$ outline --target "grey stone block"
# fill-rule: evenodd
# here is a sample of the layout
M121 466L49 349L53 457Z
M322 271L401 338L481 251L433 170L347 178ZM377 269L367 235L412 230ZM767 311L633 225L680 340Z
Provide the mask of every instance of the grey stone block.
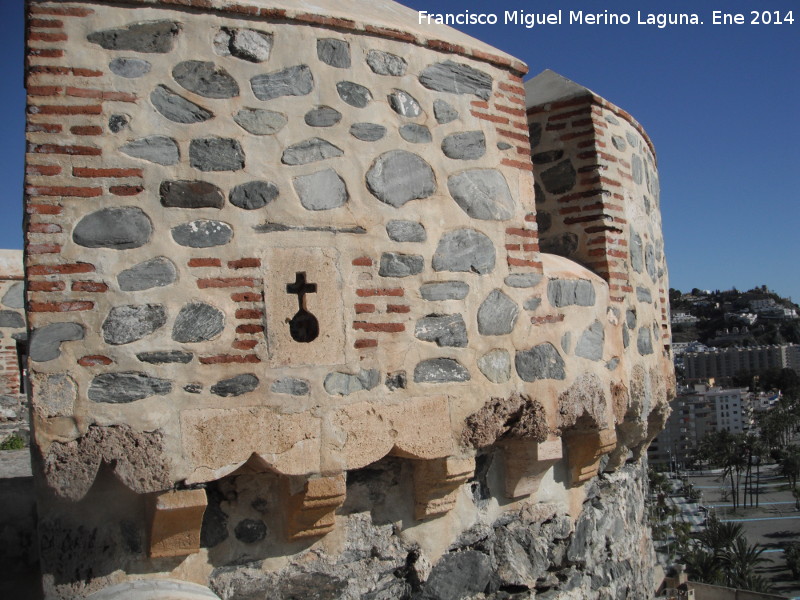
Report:
M460 600L464 598L473 597L483 593L489 585L494 571L491 560L487 555L475 550L464 551L445 554L434 567L422 589L420 600Z
M469 291L469 286L467 283L458 281L446 281L440 282L425 283L420 287L420 293L423 299L428 301L461 300L465 298Z
M572 164L571 160L568 158L543 171L540 178L547 192L554 194L562 194L570 190L574 187L577 180L577 174Z
M330 66L338 68L349 68L351 64L350 48L349 43L343 40L331 38L317 39L316 49L319 60Z
M237 171L243 169L245 165L245 157L243 149L237 140L230 138L209 137L205 138L195 139L190 142L189 155L191 166L202 171Z
M289 377L284 377L284 378L274 381L270 389L271 393L287 394L295 396L303 396L308 394L310 390L308 382L306 380Z
M350 128L349 133L354 137L360 140L370 142L379 140L385 136L386 132L386 128L382 125L371 123L355 123Z
M414 381L418 383L438 383L461 382L470 380L470 375L468 370L456 360L452 358L436 358L432 359L424 360L417 364L414 370Z
M410 123L400 127L399 132L401 137L406 141L410 143L428 143L432 141L431 131L425 126L420 124Z
M612 143L616 149L620 151L624 151L627 147L625 140L620 136L612 135Z
M307 125L315 127L329 127L338 123L342 119L342 114L337 110L328 106L321 106L307 112L304 117L304 120Z
M74 341L84 339L84 327L78 323L70 322L60 322L56 323L52 323L36 329L32 333L29 346L29 356L31 360L38 362L45 362L58 358L61 353L61 343L67 341Z
M631 159L631 170L633 179L636 184L642 184L643 180L643 164L641 159L639 155L634 154Z
M604 344L604 329L602 323L596 320L581 335L575 347L575 354L577 356L597 361L602 359Z
M314 137L292 145L286 148L283 153L281 160L283 164L290 165L302 165L344 155L343 151L338 147L323 139Z
M550 304L554 307L559 308L572 305L585 306L593 306L596 301L596 296L594 288L590 280L585 280L549 279L548 284L547 293Z
M137 248L146 244L150 241L153 229L150 219L139 207L113 207L99 210L89 214L81 219L74 228L72 237L76 244L89 248L107 248L119 250Z
M214 99L227 99L239 96L239 87L236 81L224 68L220 67L209 61L188 60L179 63L172 69L172 76L182 87L201 96Z
M192 302L183 306L176 318L172 332L172 340L183 343L194 343L211 340L223 331L225 324L224 314L218 309L208 304L201 302Z
M557 349L551 343L547 342L533 347L526 351L517 351L515 358L515 367L520 378L527 382L531 382L544 379L562 380L566 378L565 364Z
M432 90L459 94L473 94L486 101L490 97L492 89L492 79L490 75L467 65L448 60L428 66L419 74L419 82L425 87Z
M216 53L223 56L233 56L240 59L255 63L263 62L269 59L273 43L273 37L270 33L249 29L222 28L214 38L214 48Z
M236 186L231 190L229 198L230 203L235 206L247 210L253 210L261 208L267 205L279 196L279 190L275 184L267 181L250 181Z
M237 124L248 132L254 135L271 135L276 133L282 129L288 122L286 116L281 113L264 109L250 108L243 108L232 117Z
M140 291L157 287L163 287L169 285L177 280L177 271L175 265L165 257L157 257L133 266L120 272L117 278L118 285L122 291Z
M349 196L345 182L334 169L326 169L312 174L299 176L293 179L293 186L300 199L301 204L305 209L315 211L333 209L344 205L348 201Z
M486 142L484 133L478 129L474 131L458 132L445 137L441 146L443 153L449 158L463 160L472 160L480 158L486 153Z
M638 286L636 288L636 294L637 300L641 302L652 303L652 297L651 293L649 289Z
M542 279L542 275L535 273L513 273L505 277L504 281L505 285L515 288L529 288L537 286Z
M397 114L405 117L414 118L420 115L422 111L420 106L416 99L408 93L402 90L396 89L386 97L390 106Z
M129 126L130 120L129 116L122 114L112 114L109 118L108 122L108 126L109 130L113 133L118 133Z
M384 252L381 256L379 271L379 275L383 277L405 277L422 272L424 265L424 258L420 255L414 255L391 252Z
M105 342L112 345L124 345L138 340L152 334L166 323L166 311L163 305L157 304L148 304L144 305L126 305L113 307L102 324L102 334Z
M527 311L533 311L537 309L541 304L541 298L537 297L532 297L526 299L523 303L523 308Z
M644 266L644 256L642 240L641 236L631 227L630 230L630 241L629 250L631 262L631 265L637 273L642 273Z
M155 395L166 395L172 391L172 384L169 380L153 377L141 372L119 372L115 373L103 373L93 378L88 390L88 398L94 402L109 403L117 404L137 401Z
M203 122L210 119L214 116L212 112L184 98L163 85L158 85L150 95L150 100L158 112L171 121L183 124L189 124Z
M638 330L637 337L637 349L640 355L648 355L653 353L653 347L650 328L642 327Z
M481 304L477 313L478 330L481 335L506 335L512 332L519 314L519 308L515 302L499 289L494 289Z
M137 359L143 362L151 364L186 364L192 361L194 354L190 352L186 352L178 350L172 350L170 351L157 351L141 352L136 354Z
M461 314L452 314L450 315L430 315L418 320L415 329L415 337L423 341L434 342L440 347L467 347L468 339L465 323Z
M151 67L151 63L142 59L127 57L114 58L109 63L109 69L115 74L119 76L132 79L137 78L149 73Z
M147 161L166 166L176 165L180 159L180 150L175 140L169 137L156 135L131 141L120 147L120 152L132 157L139 158Z
M379 156L367 172L366 180L369 191L382 202L398 209L410 200L427 198L432 195L436 190L435 176L431 167L424 159L413 153L402 150L391 150Z
M387 223L386 227L387 235L392 241L403 242L424 242L427 238L426 232L424 226L419 222L403 220L392 220Z
M136 23L124 27L105 30L91 33L86 37L89 42L100 45L103 49L120 51L125 50L146 53L168 53L173 49L175 40L180 30L180 25L172 21L155 21Z
M504 349L495 349L488 352L479 358L477 362L478 367L483 375L490 381L494 383L505 383L510 379L511 373L511 360L509 352Z
M499 171L492 169L471 169L448 177L448 190L460 208L473 218L483 220L506 220L514 216L515 203L505 179Z
M0 310L0 327L5 328L21 328L25 327L25 321L22 315L18 312L10 310Z
M16 282L11 285L3 296L1 301L4 306L14 309L23 309L25 305L24 292L24 283L20 281L21 282Z
M445 101L440 99L436 99L433 104L434 112L434 117L439 124L445 124L453 121L457 119L459 115L458 111Z
M380 371L372 369L368 370L362 369L356 374L352 374L340 372L333 372L328 374L325 379L323 385L327 393L331 395L339 395L346 396L361 391L374 389L380 382Z
M445 233L440 240L432 260L432 267L436 271L470 272L483 275L491 272L494 268L496 258L494 244L485 234L472 229L460 229Z
M224 194L220 188L210 183L196 180L185 180L181 181L163 181L159 189L162 207L188 208L222 208L225 203Z
M308 65L297 65L277 71L253 77L250 81L252 90L257 99L265 101L284 96L303 96L309 94L315 85L313 75Z
M404 75L407 69L407 62L402 57L386 52L375 50L370 50L367 55L366 60L367 64L373 72L379 75L396 76L400 76Z
M230 378L222 380L211 386L210 391L217 396L226 397L236 397L255 390L259 384L259 380L257 376L253 374L241 374Z
M357 108L364 108L372 99L372 95L369 89L362 85L348 81L343 81L336 84L337 91L341 99L346 103Z
M171 233L175 242L182 246L198 248L205 248L223 245L229 243L233 236L233 230L229 225L220 221L212 220L203 220L201 219L176 226L171 229Z
M540 238L540 248L541 252L558 255L559 256L570 257L578 247L578 236L571 232L564 232L554 235L544 236Z

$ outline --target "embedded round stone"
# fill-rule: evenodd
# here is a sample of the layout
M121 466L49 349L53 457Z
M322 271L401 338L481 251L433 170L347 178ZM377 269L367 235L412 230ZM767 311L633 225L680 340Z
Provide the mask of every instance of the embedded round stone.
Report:
M229 243L233 235L233 230L228 224L214 220L197 220L176 226L171 229L171 233L175 242L182 246L198 248L205 248L223 245Z
M436 358L422 361L415 366L414 373L414 381L418 383L431 383L438 384L445 383L470 381L470 376L469 371L461 364L457 360L450 358Z
M190 352L186 352L178 350L170 351L158 351L142 352L135 354L138 360L151 364L187 364L192 361L194 354Z
M383 277L405 277L417 274L423 270L424 264L424 258L420 255L413 255L390 252L384 252L381 256L379 271L379 275Z
M549 279L548 284L547 296L551 305L558 308L572 305L585 306L593 306L596 301L596 296L594 288L591 281L584 280Z
M645 257L644 255L646 271L653 281L657 280L656 279L656 274L655 253L653 245L648 243L645 248Z
M632 227L630 230L630 241L629 250L631 261L631 265L637 273L642 273L644 266L644 258L642 238Z
M214 49L217 54L224 56L233 56L240 59L256 63L263 62L269 59L273 43L273 36L268 33L250 29L244 29L222 28L214 38Z
M333 38L325 38L323 39L318 39L316 46L318 59L329 66L339 68L347 68L351 67L350 47L348 42Z
M504 151L513 148L513 146L507 142L501 141L496 144L497 148L500 150Z
M641 184L643 180L643 164L641 159L638 155L634 154L632 157L631 162L632 175L633 179L636 184Z
M151 63L145 60L136 58L126 58L120 57L112 60L109 64L109 69L115 74L119 76L132 79L140 77L148 73L151 68Z
M445 124L453 121L457 119L459 115L458 111L445 101L438 99L433 102L434 113L434 117L439 124Z
M386 227L387 235L392 241L403 242L424 242L427 238L426 231L423 225L419 222L403 220L392 220L387 223Z
M460 229L443 234L432 260L432 267L436 271L470 272L482 275L491 272L494 268L496 258L494 244L485 234L471 229Z
M477 315L478 330L481 335L505 335L511 333L516 322L519 312L519 308L514 301L499 289L494 289L481 304L478 310Z
M94 402L109 403L116 404L134 402L155 395L166 395L172 391L172 384L169 380L153 377L141 372L118 372L101 374L93 378L88 390L88 398Z
M177 64L172 71L173 78L184 88L201 96L214 99L225 99L239 96L239 87L236 81L224 68L220 67L209 61L188 60Z
M161 205L165 207L188 208L223 208L225 201L224 194L220 188L207 182L192 180L164 181L160 186Z
M371 123L355 123L350 127L349 132L352 136L360 140L369 142L376 141L384 137L386 133L386 128L382 125Z
M527 299L523 303L523 308L528 311L533 311L537 309L541 304L541 298L537 297L532 297Z
M649 289L637 286L636 289L636 294L637 300L641 302L652 303L652 295Z
M626 310L625 319L626 326L630 329L635 329L637 322L637 316L635 310L628 309Z
M511 361L509 352L504 349L495 349L485 354L478 359L477 364L480 371L488 380L494 383L503 383L509 381L511 374Z
M126 115L122 114L112 114L109 118L108 122L108 126L109 130L113 133L118 133L124 129L128 126L130 122L130 118Z
M235 526L234 531L235 537L240 541L244 543L250 544L258 542L262 540L266 537L267 531L266 525L263 521L255 519L244 519Z
M59 322L49 324L33 330L29 345L29 356L31 360L38 362L45 362L58 358L61 354L61 342L81 340L84 338L84 327L78 323L70 322Z
M636 135L635 135L631 132L626 132L625 136L628 142L633 148L637 148L638 146L638 141Z
M375 50L370 50L367 55L366 61L371 70L375 73L380 75L395 76L400 76L404 75L407 69L407 63L402 57L386 52Z
M301 205L308 210L316 211L323 210L328 210L342 206L348 201L349 195L344 181L334 169L327 169L308 175L298 176L293 179L293 185L300 199Z
M327 106L321 106L307 112L304 117L304 120L307 125L315 127L329 127L338 123L342 119L342 114L334 108Z
M459 314L453 314L451 315L430 315L418 320L415 329L415 337L424 341L434 342L440 347L466 347L468 342L466 327L463 317Z
M637 349L640 355L648 355L653 353L653 348L650 329L646 327L643 327L638 330L637 337Z
M604 342L604 331L603 326L599 321L595 320L590 327L585 330L581 335L575 347L575 354L577 356L597 361L602 359Z
M140 209L136 207L112 207L96 211L82 218L75 227L73 231L73 241L78 245L90 248L107 248L119 250L137 248L147 244L150 240L153 230L151 222L147 215Z
M566 159L547 169L541 173L541 179L545 188L549 193L556 194L562 194L572 189L577 181L577 174L572 164L570 159Z
M107 343L113 345L124 345L141 339L153 333L166 324L166 311L163 305L157 304L147 304L145 305L131 305L117 306L112 308L102 325L103 340Z
M180 159L180 151L176 141L170 137L164 136L150 136L129 142L120 147L120 151L129 156L142 159L147 161L166 166L176 165Z
M195 139L190 142L189 156L191 166L202 171L235 171L243 169L245 164L245 156L240 144L236 139L211 137Z
M177 280L177 271L175 265L167 257L157 257L137 264L120 272L117 278L118 285L122 291L140 291L157 287L163 287L171 284Z
M421 114L421 107L415 98L403 90L396 89L391 93L387 97L390 107L398 114L405 117L415 118Z
M531 142L531 148L536 147L540 143L542 135L543 128L541 123L534 122L530 124L528 129Z
M10 286L3 296L1 301L3 305L9 308L18 309L24 308L24 283L20 281L21 282L16 282Z
M259 380L257 376L253 374L242 374L234 377L222 380L213 385L210 389L213 394L223 397L232 397L239 396L252 391L256 389L259 384Z
M172 336L173 340L184 343L195 343L210 340L223 331L225 323L224 314L218 309L208 304L200 302L194 302L184 305L177 316L173 327Z
M418 124L412 123L401 126L399 130L400 136L406 141L412 143L427 143L432 141L431 131L426 126Z
M18 312L10 310L0 310L0 327L5 328L20 328L25 327L25 322L21 314Z
M290 377L287 377L274 381L269 390L273 393L286 394L297 396L303 396L308 394L310 390L308 382L304 380Z
M624 151L627 147L625 140L620 136L612 135L612 143L616 149L620 151Z
M557 349L551 343L547 342L533 347L526 351L517 351L515 357L515 368L520 378L527 382L545 379L563 380L566 376L565 371L565 364Z
M163 85L159 85L153 91L150 96L151 101L158 112L168 119L174 122L184 124L189 124L203 122L210 119L214 116L212 112L182 97Z
M303 96L309 94L315 85L311 69L306 65L297 65L274 72L253 77L250 81L253 94L260 100L269 100L284 96Z
M432 90L459 94L473 94L486 101L490 97L492 89L492 80L491 76L470 66L448 60L436 63L424 69L419 76L420 83L425 87Z
M247 210L252 210L262 208L271 202L279 196L279 190L275 184L265 181L252 181L235 186L231 191L229 199L231 204L239 208Z
M441 146L443 152L448 158L464 160L472 160L480 158L485 154L486 148L486 142L484 133L479 130L455 133L445 137Z
M323 139L314 137L292 145L286 148L283 153L281 160L283 164L290 165L301 165L344 155L343 151L338 147Z
M337 91L341 99L346 103L357 108L364 108L372 99L372 95L367 87L349 81L343 81L336 84Z
M237 124L248 132L254 135L271 135L277 133L286 125L288 121L285 115L277 112L264 109L248 108L243 108L232 117Z
M111 29L90 33L87 37L88 41L108 50L125 50L146 53L168 53L173 49L175 40L180 30L180 26L177 22L169 21L154 21L150 22L135 23L121 28Z
M460 300L464 299L467 295L469 291L469 284L458 281L445 281L443 282L436 282L426 283L420 286L420 293L422 298L427 301Z
M542 275L535 273L514 273L507 276L504 280L505 285L515 288L527 288L536 287L542 279Z
M339 395L346 396L361 391L370 390L378 386L380 382L380 371L373 369L368 370L362 369L356 374L352 374L341 372L333 372L328 374L325 378L323 385L326 392L331 395Z
M412 200L426 198L432 195L436 190L435 176L430 165L418 155L402 150L391 150L378 157L367 172L366 180L369 191L380 201L397 208Z
M448 177L448 190L461 209L473 218L483 220L507 220L514 215L515 203L504 176L498 171L493 169L472 169Z

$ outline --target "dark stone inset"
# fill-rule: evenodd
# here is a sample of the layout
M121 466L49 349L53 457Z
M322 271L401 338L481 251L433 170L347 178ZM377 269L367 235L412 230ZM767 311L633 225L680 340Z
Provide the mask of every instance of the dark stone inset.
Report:
M182 246L198 248L205 248L223 245L229 243L233 236L233 230L229 225L220 221L212 220L203 220L201 219L173 227L171 233L174 241Z
M494 244L485 234L471 229L461 229L446 233L442 236L432 260L432 266L435 271L469 272L483 275L491 272L494 268L496 259Z
M270 55L273 43L273 34L250 29L222 28L214 38L214 51L221 56L232 56L249 62L258 63L268 60Z
M183 388L187 393L196 394L200 394L203 389L203 385L199 383L188 383Z
M465 551L446 553L436 564L422 588L419 598L445 600L456 600L469 597L475 597L486 590L496 573L492 560L488 555L476 550L463 550Z
M337 91L341 99L346 103L357 108L364 108L372 99L372 95L368 88L356 83L348 81L343 81L336 84Z
M616 149L620 151L624 151L627 147L625 140L620 136L612 135L612 143Z
M398 371L393 373L388 373L385 379L385 385L390 391L394 391L398 389L407 389L407 375L405 371Z
M290 165L301 165L336 157L343 155L343 151L338 147L323 139L314 137L292 145L286 148L283 153L281 160L283 164Z
M543 129L542 124L537 122L529 123L529 133L531 148L537 147L541 141L542 133Z
M427 301L460 300L464 299L467 295L469 291L469 286L467 283L458 281L446 281L442 282L436 282L426 283L420 286L420 293L422 298Z
M167 53L172 51L177 36L180 30L180 26L177 22L169 21L138 22L124 27L90 33L87 37L88 42L100 45L103 49L120 51L124 50L145 53Z
M517 351L515 358L515 367L520 378L527 382L545 379L551 379L562 380L566 378L564 361L552 343L547 342L533 347L526 351Z
M499 171L492 169L471 169L448 177L448 190L461 209L473 218L483 220L507 220L513 216L515 208L515 203L505 178Z
M480 158L485 154L486 148L485 134L479 130L474 131L458 132L445 137L441 146L443 153L449 158L463 160L472 160Z
M386 133L386 128L381 125L373 123L355 123L350 128L349 133L354 137L360 140L370 142L382 139Z
M113 133L118 133L124 129L128 126L130 122L130 118L126 115L122 114L114 114L109 117L108 124L109 130Z
M157 135L131 141L121 146L119 150L126 155L144 160L165 166L169 166L177 164L180 159L180 151L176 141L170 137Z
M401 126L399 130L400 136L406 141L410 143L428 143L432 141L432 136L430 131L426 126L414 123Z
M191 166L202 171L237 171L243 169L245 165L245 156L241 146L237 140L230 138L209 137L205 138L195 139L190 142L189 156Z
M232 205L247 210L253 210L261 208L267 205L279 196L279 191L276 185L270 182L262 181L252 181L235 186L230 193L229 200Z
M317 54L320 61L330 66L338 68L349 68L351 64L350 47L347 41L331 38L325 38L323 39L318 39L316 44Z
M514 301L499 289L494 289L481 304L477 313L478 330L481 335L506 335L512 332L519 314L519 308Z
M225 201L224 194L220 188L210 183L196 180L185 180L181 181L163 181L159 188L162 207L188 208L223 208Z
M562 194L572 189L577 181L577 174L572 164L571 160L567 158L554 166L546 170L541 173L541 179L545 188L549 193L556 194Z
M274 381L270 389L271 393L287 394L295 396L303 396L309 394L310 390L308 381L290 377L287 377Z
M448 60L431 65L424 69L419 76L420 83L425 87L432 90L459 94L473 94L484 100L488 100L492 90L492 80L491 76L470 66Z
M307 112L304 117L304 120L307 125L315 127L329 127L338 123L342 119L342 114L334 108L327 106L321 106Z
M413 255L390 252L384 252L381 256L379 271L379 275L383 277L405 277L422 272L424 265L424 258L420 255Z
M465 323L461 314L452 314L450 315L429 315L417 321L415 329L415 337L423 341L434 342L440 347L467 347L468 339Z
M386 227L387 235L392 241L401 242L424 242L427 238L426 231L423 225L419 222L404 220L392 220L387 223Z
M590 280L586 280L549 279L548 284L547 296L551 306L559 308L573 305L584 306L593 306L596 301L596 296L594 288Z
M21 328L25 327L25 321L22 315L16 311L8 310L0 310L0 327L5 328Z
M234 377L222 380L213 385L210 389L211 393L223 397L236 397L255 390L259 384L259 380L257 376L253 374L241 374Z
M299 176L293 179L293 185L300 199L301 205L308 210L316 211L333 209L344 205L348 201L349 196L345 182L334 169L326 169L312 174Z
M125 58L121 57L110 60L109 68L113 73L119 76L131 79L140 77L148 73L151 69L151 63L145 60L136 58Z
M638 330L637 337L637 349L640 355L648 355L653 353L653 346L651 336L651 330L647 327L642 327Z
M564 232L560 234L540 238L540 252L552 254L569 258L577 250L579 243L578 236L572 232Z
M78 323L70 322L60 322L49 324L33 330L29 345L29 358L34 361L39 362L45 362L58 358L61 353L61 343L67 341L74 341L84 339L84 327Z
M379 75L396 76L400 76L404 75L407 69L407 62L402 57L386 52L375 50L370 50L367 55L366 61L371 70L375 73Z
M210 119L214 116L212 112L182 97L163 85L159 85L151 92L150 99L157 111L166 118L174 122L184 124L189 124L203 122Z
M177 64L172 71L173 78L184 88L203 97L214 99L227 99L239 96L239 87L236 81L224 68L220 67L209 61L189 60Z
M581 335L575 347L575 355L581 357L591 360L598 361L602 359L604 343L604 333L603 324L596 320Z
M250 81L252 90L257 99L265 101L284 96L303 96L309 94L315 85L311 69L306 65L297 65L274 72L253 77Z
M536 165L540 165L545 164L559 160L563 157L564 153L563 150L553 150L549 151L543 152L533 154L531 158L532 163Z
M434 116L438 124L445 124L453 121L457 119L459 115L457 110L444 100L438 99L433 102Z
M193 302L183 306L176 318L172 333L172 340L183 343L196 343L211 340L223 331L225 323L224 314L218 309L208 304L201 302Z
M88 390L88 398L94 402L109 403L116 404L134 402L155 395L166 395L172 391L172 384L169 380L153 377L141 372L118 372L100 374L93 378Z
M72 237L74 242L81 246L89 248L108 248L118 250L137 248L147 244L150 240L153 230L151 222L147 215L137 207L113 207L99 210L89 214L81 219L74 228Z
M505 285L514 288L529 288L534 287L539 284L542 279L542 275L535 273L512 273L505 278L504 281Z
M190 352L186 352L178 350L172 350L170 351L156 351L142 352L135 354L138 360L151 364L171 364L175 363L182 364L186 364L192 361L194 354Z
M431 196L436 190L435 176L430 165L418 155L402 150L392 150L383 154L376 159L367 173L366 180L369 191L380 201L397 208L414 199L422 199Z
M248 132L254 135L271 135L277 133L286 125L288 121L285 115L277 112L263 109L249 108L243 108L232 117L237 124Z
M501 141L496 144L496 146L499 150L504 151L512 148L514 147L510 144L506 142Z
M124 345L141 339L153 333L165 325L167 319L166 310L162 304L147 304L145 305L126 305L113 307L102 324L102 334L105 342L112 345Z
M464 382L470 380L470 375L468 370L454 358L436 358L432 359L424 360L417 364L414 370L414 381L417 383L430 383L437 384L453 382Z
M421 114L421 108L417 100L408 93L402 90L396 89L391 93L387 97L390 107L398 114L405 117L414 118Z
M263 521L254 519L245 519L236 524L234 532L236 538L243 543L250 544L258 542L262 540L266 537L267 531L266 525Z

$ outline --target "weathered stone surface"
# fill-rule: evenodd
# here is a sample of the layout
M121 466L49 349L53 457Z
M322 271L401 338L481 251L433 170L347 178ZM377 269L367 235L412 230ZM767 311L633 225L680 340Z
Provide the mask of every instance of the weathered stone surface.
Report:
M540 238L540 248L542 252L563 256L568 258L577 250L579 243L577 235L572 232L563 232L559 234Z
M638 301L643 302L652 303L652 298L651 291L647 288L645 288L638 286L636 288L636 296Z
M213 385L210 390L213 394L223 397L235 397L255 390L259 384L259 380L257 376L253 374L241 374L234 377L222 380Z
M197 394L201 393L203 389L203 385L200 383L193 382L183 386L183 390L189 393L193 394Z
M319 60L330 66L338 68L349 68L351 64L350 48L349 43L343 40L331 38L317 39L316 49Z
M345 182L334 169L326 169L312 174L299 176L293 179L293 186L300 199L301 205L308 210L316 211L323 210L328 210L342 206L348 201L349 196Z
M61 343L67 341L74 341L84 339L84 327L78 323L70 322L58 322L49 324L33 330L30 341L29 348L29 356L31 360L38 362L44 362L58 358L61 353Z
M458 111L453 108L450 104L443 100L439 99L435 100L433 105L435 118L439 124L445 124L453 121L457 119L459 115Z
M526 351L517 351L515 358L515 368L520 378L528 382L545 379L552 379L561 380L566 379L565 364L557 349L551 343L547 342L533 347Z
M432 141L431 131L426 126L414 123L406 124L400 127L399 132L401 137L406 141L410 143L428 143Z
M243 169L245 164L245 155L239 142L231 138L210 137L206 138L195 139L190 142L189 155L191 166L202 171L235 171Z
M42 412L46 416L68 416L73 414L74 403L77 398L78 386L74 379L65 373L57 373L35 378L34 385L39 393L37 399L37 410Z
M523 308L528 311L533 311L537 309L541 304L541 298L537 297L532 297L526 299L523 303Z
M138 78L148 73L151 68L151 63L142 59L127 57L114 58L109 63L109 69L116 75L127 78Z
M556 194L561 194L573 189L577 179L577 174L572 164L571 160L568 158L547 169L541 173L541 180L545 188L549 193Z
M462 444L478 449L493 445L502 440L528 440L536 442L543 442L548 439L549 431L545 409L541 404L528 396L514 392L507 398L493 398L486 402L480 410L467 417L461 437ZM508 353L503 350L504 354L508 359Z
M375 73L381 75L396 76L400 76L404 75L407 69L407 62L402 57L386 52L375 50L370 50L367 54L366 61L371 70Z
M632 175L633 179L636 184L641 184L643 181L643 164L641 159L638 154L634 154L631 159L631 167Z
M434 567L419 596L423 600L456 600L474 596L485 591L491 579L493 571L490 558L485 554L472 550L466 550L461 552L446 554Z
M21 282L16 282L10 286L0 301L6 307L14 309L20 309L24 308L24 283L20 281Z
M172 339L178 342L187 343L194 343L211 340L223 331L225 323L224 313L218 309L208 304L201 302L193 302L183 306L176 318L172 332Z
M637 321L636 310L628 309L625 316L626 320L626 326L630 329L635 329Z
M640 355L648 355L653 353L653 346L650 329L646 327L642 327L638 330L637 337L637 349Z
M424 265L424 258L420 255L415 255L390 252L384 252L381 256L379 271L379 275L383 277L405 277L422 272Z
M191 222L173 227L170 231L175 242L182 246L198 248L204 248L222 245L229 243L233 235L233 231L230 226L225 223L214 220L196 220Z
M390 107L399 115L412 118L419 116L422 112L419 104L415 98L403 90L396 89L391 93L387 97Z
M334 108L327 106L321 106L307 112L304 117L304 120L307 125L315 127L329 127L338 123L342 119L342 114Z
M380 124L366 123L356 123L351 126L349 132L352 136L360 140L369 142L376 141L384 137L386 133L386 128Z
M511 360L509 352L504 349L495 349L488 352L479 358L477 362L478 367L483 375L490 381L494 383L505 383L510 379L511 373Z
M500 150L504 151L512 148L514 147L510 144L506 142L502 141L498 142L497 141L496 147Z
M303 396L308 394L310 390L309 384L306 380L289 377L284 377L272 383L270 390L272 393L287 394L297 396Z
M478 159L484 155L486 150L486 142L484 133L478 129L474 131L458 132L445 137L441 146L443 153L448 157L453 159L468 160Z
M108 122L108 126L109 130L113 133L118 133L124 129L129 125L130 121L130 116L123 114L112 114L109 118Z
M210 183L196 180L184 180L182 181L163 181L159 189L162 206L182 208L222 208L225 202L224 195L220 188Z
M212 112L188 100L177 94L164 85L159 85L151 92L150 99L157 111L171 121L183 124L189 124L203 122L210 119L214 116Z
M113 345L123 345L143 338L153 333L166 323L166 311L163 305L157 304L147 304L143 305L126 305L113 307L102 324L102 331L104 342Z
M346 103L357 108L364 108L372 99L372 95L369 89L359 84L348 81L343 81L336 84L337 91L341 99Z
M172 71L173 78L184 88L201 96L214 99L225 99L239 96L239 87L236 81L224 68L220 67L209 61L188 60L177 64Z
M634 149L639 147L638 146L638 140L636 136L631 132L629 131L625 133L625 136L628 142Z
M455 300L460 300L465 298L469 291L469 286L467 283L458 281L446 281L438 282L426 283L420 286L420 293L423 299L429 301L438 301L454 299Z
M250 181L236 186L231 190L229 198L230 203L235 206L247 210L253 210L261 208L267 205L279 196L279 191L277 187L274 183L265 181Z
M0 310L0 327L17 328L25 327L25 321L19 312L8 310Z
M542 275L535 273L512 273L505 278L504 281L505 285L515 288L529 288L537 286L542 281Z
M94 402L111 403L128 403L155 395L166 395L172 391L172 383L167 380L150 376L144 372L129 372L104 373L94 377L88 389L88 398Z
M87 40L108 50L125 50L146 53L168 53L173 49L176 37L180 30L180 24L170 21L154 21L135 23L122 28L110 29L91 33L87 36Z
M281 113L264 109L250 108L243 108L232 117L237 124L248 132L255 135L271 135L276 133L282 129L288 122L286 116Z
M436 271L470 272L483 275L491 272L494 268L496 259L494 244L485 234L472 229L459 229L443 234L432 260L432 267Z
M268 33L250 29L222 28L214 38L214 48L216 53L222 56L233 56L240 59L256 63L263 62L269 59L273 43L273 36Z
M461 382L470 380L470 375L468 370L456 360L451 358L436 358L432 359L424 360L417 364L414 370L414 381L418 383L438 383Z
M447 60L442 62L436 63L424 69L419 76L420 83L427 88L432 90L459 94L473 94L486 101L490 97L492 89L492 79L490 75L466 65Z
M234 534L237 539L243 543L250 544L258 542L262 540L266 537L267 531L266 525L263 521L255 519L243 519L234 527Z
M156 135L131 141L121 146L119 150L126 155L145 160L158 164L166 166L176 165L180 159L180 150L175 140L169 137Z
M506 220L514 215L515 203L505 179L499 171L492 169L471 169L448 177L448 190L456 202L470 217L482 220Z
M415 329L415 337L424 341L434 342L440 347L467 347L468 339L465 322L460 314L453 314L451 315L429 315L417 321Z
M325 379L323 385L327 393L331 395L339 395L346 396L360 391L374 389L380 382L380 371L373 369L366 370L362 369L356 374L352 374L341 372L333 372L328 374Z
M614 135L612 138L612 143L616 149L620 151L623 151L628 147L624 139L618 136Z
M553 306L558 308L572 305L585 306L593 306L596 301L596 295L591 281L585 280L549 279L547 293L549 302Z
M140 209L136 207L113 207L99 210L89 214L81 219L74 228L72 237L76 244L89 248L108 248L118 250L137 248L147 244L150 240L153 230L151 222L147 215Z
M427 238L425 228L421 223L413 221L401 220L391 220L386 224L386 229L389 239L399 242L424 242Z
M654 248L652 244L648 243L645 248L645 252L644 256L645 262L645 267L647 272L651 279L655 282L657 273Z
M499 289L494 289L481 304L478 310L477 315L478 330L481 335L503 335L510 334L514 327L519 313L519 308L515 302Z
M142 352L135 354L138 360L151 364L171 364L175 363L182 364L186 364L192 361L194 353L177 350L169 351L154 351Z
M604 341L604 330L603 325L599 321L595 320L590 327L585 330L581 335L575 347L575 354L580 357L586 358L592 360L602 360Z
M297 65L277 71L253 77L250 81L252 90L257 99L265 101L284 96L304 96L311 92L314 86L314 80L310 68L306 65Z
M379 200L396 208L403 206L406 202L416 199L422 199L431 196L436 190L435 176L431 167L424 159L417 155L403 150L391 150L378 157L367 172L366 179L369 191Z
M301 165L344 155L343 151L338 147L323 139L314 137L292 145L286 148L283 153L281 160L283 164L290 165Z

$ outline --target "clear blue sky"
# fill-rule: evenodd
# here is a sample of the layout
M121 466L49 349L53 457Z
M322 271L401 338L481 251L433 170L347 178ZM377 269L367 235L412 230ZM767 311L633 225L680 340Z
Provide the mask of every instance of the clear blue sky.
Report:
M631 113L646 128L656 147L659 163L664 234L672 288L746 289L763 284L800 303L800 3L795 0L559 0L405 0L412 9L441 13L497 13L499 24L456 27L523 60L530 66L530 77L548 67L589 88ZM23 56L23 0L0 0L0 106L4 118L0 120L0 208L0 247L21 248L24 127ZM636 24L638 12L697 12L704 25L656 27ZM564 25L525 26L502 24L504 11L521 10L531 13L564 11ZM579 25L566 23L570 10L631 14L631 25ZM795 24L750 25L750 10L794 12ZM710 24L713 10L744 14L747 24L722 26Z

